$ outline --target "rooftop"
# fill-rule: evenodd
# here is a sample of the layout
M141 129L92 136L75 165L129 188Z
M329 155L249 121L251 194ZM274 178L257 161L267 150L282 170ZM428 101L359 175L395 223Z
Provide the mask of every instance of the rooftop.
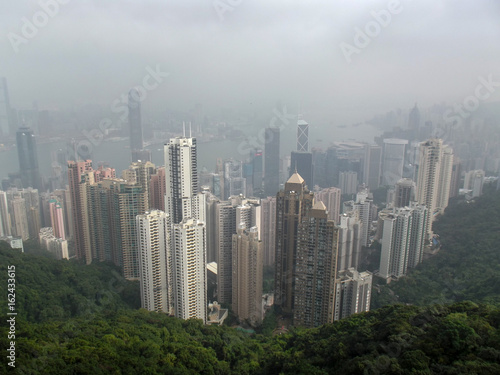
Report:
M288 180L287 183L300 184L304 183L305 180L296 172L292 174Z

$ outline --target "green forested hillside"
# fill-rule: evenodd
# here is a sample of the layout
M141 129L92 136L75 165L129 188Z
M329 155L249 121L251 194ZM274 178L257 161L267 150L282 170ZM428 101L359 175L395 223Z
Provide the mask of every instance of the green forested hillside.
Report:
M122 277L118 268L111 264L99 263L88 266L71 261L65 260L59 261L43 255L43 251L38 250L36 254L23 254L16 250L12 250L8 244L0 241L0 284L3 291L7 284L7 268L10 264L15 266L16 281L16 310L19 316L31 322L41 322L53 319L63 319L97 312L129 308L135 309L140 307L140 298L138 282L129 282ZM3 315L7 306L5 302L7 295L1 297L0 311Z
M225 326L205 326L198 320L184 321L144 310L105 314L75 318L63 321L31 324L19 321L16 346L18 355L16 371L21 374L277 374L426 374L434 373L449 374L500 374L500 309L466 302L448 306L435 305L429 308L396 305L353 316L347 319L315 329L297 330L278 336L250 336ZM6 330L2 323L1 341L5 342Z
M472 202L459 201L452 204L447 208L445 214L436 221L433 225L434 232L440 235L442 247L438 254L425 261L421 264L406 277L381 288L380 294L373 290L372 309L392 303L407 303L421 305L426 305L434 303L451 303L465 300L500 305L500 192L495 192L488 193Z

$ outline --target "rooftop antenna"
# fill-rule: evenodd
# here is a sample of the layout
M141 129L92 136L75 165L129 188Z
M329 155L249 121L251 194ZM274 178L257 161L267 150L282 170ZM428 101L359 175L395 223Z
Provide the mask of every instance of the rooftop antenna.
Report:
M183 133L184 139L186 137L185 128L185 123L183 120Z
M297 161L295 161L295 173L299 173L297 171Z
M192 133L191 122L189 122L189 137L191 138L192 137Z

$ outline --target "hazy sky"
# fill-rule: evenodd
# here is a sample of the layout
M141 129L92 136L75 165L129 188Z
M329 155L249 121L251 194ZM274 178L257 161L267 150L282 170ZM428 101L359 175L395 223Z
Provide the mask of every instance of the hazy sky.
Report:
M281 100L286 103L302 102L303 109L313 117L331 118L348 125L397 107L410 108L416 100L423 107L440 102L462 102L465 97L473 95L480 76L492 75L496 82L500 82L500 2L496 0L417 0L401 0L396 7L392 1L199 0L195 1L140 0L64 0L67 4L59 3L59 9L32 37L23 32L24 17L31 21L38 15L38 25L45 21L40 12L43 1L2 1L0 8L0 76L7 77L12 105L18 108L30 106L35 99L40 108L64 108L89 104L98 104L106 107L144 79L148 67L170 73L155 90L149 91L144 108L188 109L199 101L207 108L263 108ZM343 42L355 46L356 28L364 30L368 27L374 36L347 61L340 46ZM391 8L396 9L387 25L377 28L372 13ZM11 40L17 36L25 38L25 43L17 45L18 53L14 51ZM499 87L488 100L500 100Z

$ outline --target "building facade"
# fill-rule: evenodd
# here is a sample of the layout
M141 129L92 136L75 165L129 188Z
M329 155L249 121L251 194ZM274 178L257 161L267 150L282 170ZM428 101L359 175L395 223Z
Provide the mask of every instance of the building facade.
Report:
M399 208L395 208L381 212L380 217L383 223L382 246L379 270L379 274L383 279L397 278L406 275L408 268L416 267L423 260L423 251L428 218L428 209L424 206L413 202L409 207Z
M191 318L200 319L206 324L207 318L207 300L206 296L207 292L206 247L206 230L205 223L196 219L190 218L186 218L180 223L173 225L172 237L173 263L173 277L174 313L176 317L183 319L189 319Z
M268 197L261 200L261 236L263 244L264 258L264 266L274 266L275 262L276 231L276 197Z
M293 312L293 322L294 326L314 327L328 323L333 322L338 245L338 231L334 222L328 219L325 205L318 200L302 219L298 226L297 241L297 252L296 261Z
M350 268L339 273L336 285L336 292L335 305L334 320L338 320L360 312L366 312L370 310L370 305L373 275L370 271L358 272L355 268Z
M173 262L171 250L170 231L170 224L168 215L164 212L158 210L154 210L149 213L143 214L136 217L139 252L141 301L141 307L151 311L161 312L173 314L173 281L172 277L173 273Z
M178 137L170 139L169 143L165 145L165 209L172 223L171 236L171 249L173 261L173 273L172 271L174 313L176 317L184 319L195 318L207 322L207 277L206 264L207 260L206 229L206 194L199 192L197 166L197 150L195 138Z
M279 128L270 127L265 129L264 167L264 193L268 196L275 196L279 190L280 184L280 132Z
M248 320L252 326L256 326L262 322L263 314L262 298L263 276L263 243L259 239L258 231L257 227L252 227L248 230L245 229L245 225L242 223L236 234L232 235L232 266L233 270L232 279L232 309L240 320Z
M294 306L294 293L296 277L298 226L302 219L312 207L313 203L313 193L307 190L305 181L298 173L294 173L287 181L284 189L277 194L276 221L276 244L275 273L275 305L279 307L284 314L292 314Z
M392 186L403 177L403 172L405 156L406 146L408 144L408 140L391 138L392 139L384 139L384 146L382 168L382 185Z
M37 189L41 188L41 180L39 170L36 140L33 131L27 127L20 127L16 133L16 142L18 154L19 164L22 186L25 188L31 187Z

